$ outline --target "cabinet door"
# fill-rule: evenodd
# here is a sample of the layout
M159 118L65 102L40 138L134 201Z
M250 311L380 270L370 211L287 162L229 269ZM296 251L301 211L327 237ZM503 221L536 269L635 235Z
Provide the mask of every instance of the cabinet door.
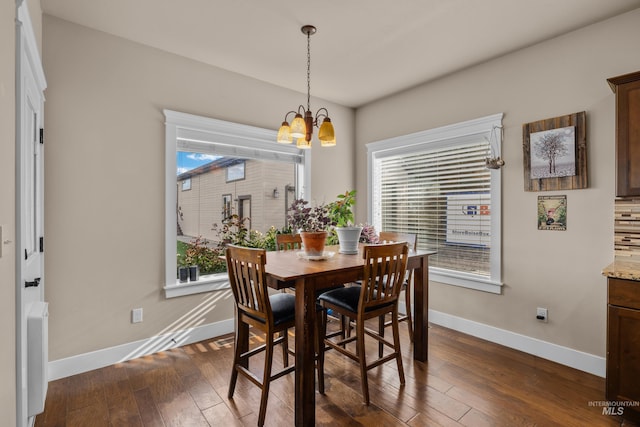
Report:
M632 309L609 305L608 312L607 357L607 373L606 384L608 400L617 400L640 401L640 310Z
M640 80L619 85L616 89L617 114L616 135L616 153L617 163L616 196L636 196L640 194Z

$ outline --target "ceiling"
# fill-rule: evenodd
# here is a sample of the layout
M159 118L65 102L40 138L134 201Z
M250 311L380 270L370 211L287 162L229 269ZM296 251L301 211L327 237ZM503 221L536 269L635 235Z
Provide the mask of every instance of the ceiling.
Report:
M306 37L299 28L307 23L317 27L317 33L311 37L311 95L346 106L355 107L465 68L639 7L640 0L328 0L316 2L299 0L40 0L44 13L273 84L306 93Z

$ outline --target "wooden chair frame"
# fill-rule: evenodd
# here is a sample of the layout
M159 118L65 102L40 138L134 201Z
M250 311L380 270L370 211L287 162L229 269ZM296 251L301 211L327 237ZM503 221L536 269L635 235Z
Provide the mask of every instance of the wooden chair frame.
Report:
M325 338L325 345L341 353L359 363L362 380L362 391L365 404L370 404L367 374L368 370L395 359L397 364L401 384L405 383L400 344L398 322L398 297L401 290L405 275L408 256L408 247L406 242L390 244L366 246L364 250L365 265L357 311L346 310L342 305L332 303L321 296L320 303L325 309L322 316L326 316L326 309L331 309L336 313L346 316L355 321L355 336L341 337L339 339ZM387 341L379 332L365 327L365 320L377 318L391 313L393 336L393 342ZM393 352L370 363L366 361L365 335L371 336L382 345L390 347ZM355 353L351 351L346 344L356 341ZM386 285L382 288L378 285L382 283Z
M405 321L407 322L410 341L413 342L414 333L413 329L413 321L411 309L411 284L413 276L413 270L409 270L403 283L402 289L405 293L405 306L406 314L399 314L398 321L400 322ZM410 233L403 233L384 231L379 232L379 241L396 242L407 242L411 250L416 251L417 249L417 235ZM380 333L384 336L384 329L381 329L391 325L391 321L385 321L384 316L381 320ZM379 355L382 355L383 348L381 344L379 347Z
M249 339L248 328L235 327L235 346L233 368L229 388L228 397L232 399L239 372L262 389L258 421L259 426L264 425L270 382L295 370L295 366L289 366L288 359L289 353L294 354L288 347L288 330L295 327L295 318L276 325L270 301L265 271L266 259L266 250L256 249L229 245L226 250L227 265L231 288L236 302L236 325L243 323L265 332L265 344L247 351ZM319 350L323 347L323 339L326 334L326 319L318 313L319 320L316 324L316 364L318 372L318 392L324 395L324 352ZM249 358L262 352L265 351L265 361L263 379L259 378L249 370ZM282 344L284 369L271 375L274 348L277 344ZM279 334L278 338L272 339L275 333Z
M228 397L233 399L238 373L242 374L259 387L262 391L259 410L258 425L263 426L265 417L270 382L294 371L295 367L288 364L288 329L295 327L295 319L275 325L269 297L265 274L266 254L265 250L240 247L229 245L226 250L226 258L231 288L236 302L235 348L232 374L231 374ZM251 350L244 351L248 346L249 339L248 328L238 327L242 323L249 325L265 333L265 343ZM249 370L249 358L263 351L265 352L265 360L263 378L259 378ZM271 375L274 346L282 343L284 369ZM273 335L279 332L279 337L274 340Z

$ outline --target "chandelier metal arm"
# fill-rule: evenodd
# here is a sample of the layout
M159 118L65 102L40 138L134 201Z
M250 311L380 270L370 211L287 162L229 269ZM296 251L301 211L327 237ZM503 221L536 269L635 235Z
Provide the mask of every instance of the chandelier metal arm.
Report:
M287 122L288 124L288 117L290 114L294 114L295 115L296 113L297 112L293 110L288 112L285 115L284 122Z
M314 125L317 127L319 127L319 123L321 118L329 118L328 111L326 108L322 107L317 111L315 116ZM324 110L324 114L323 112Z

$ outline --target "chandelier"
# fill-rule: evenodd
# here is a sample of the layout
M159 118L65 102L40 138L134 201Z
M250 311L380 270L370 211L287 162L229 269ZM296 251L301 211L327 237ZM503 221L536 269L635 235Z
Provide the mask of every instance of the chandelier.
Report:
M301 32L307 36L307 106L306 111L303 105L299 106L297 111L290 111L286 113L285 118L277 134L277 143L291 144L296 137L296 147L304 149L311 148L311 142L313 131L313 127L319 127L318 136L322 146L327 147L336 145L334 129L330 119L326 108L320 108L316 113L314 118L310 109L310 36L316 33L316 27L310 25L301 26ZM287 119L290 114L296 114L291 124L288 123ZM318 124L322 118L322 125Z

